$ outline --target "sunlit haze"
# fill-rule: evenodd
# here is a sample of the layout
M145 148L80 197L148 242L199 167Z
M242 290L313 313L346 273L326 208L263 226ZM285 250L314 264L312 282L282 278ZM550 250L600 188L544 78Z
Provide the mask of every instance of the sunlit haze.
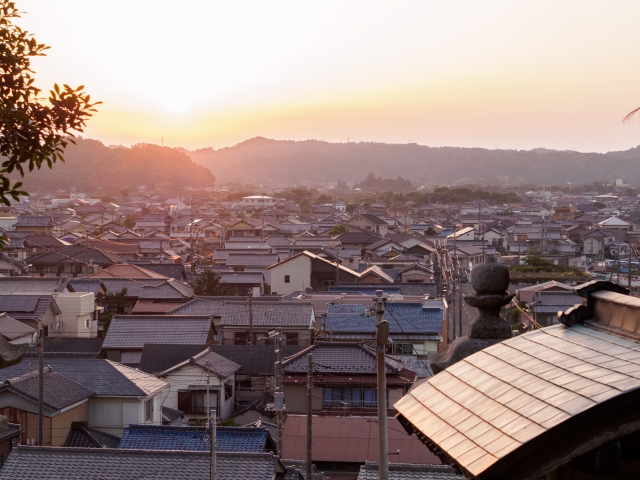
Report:
M192 148L228 146L255 136L299 140L413 142L436 146L446 145L528 149L538 147L592 151L622 150L640 144L640 124L623 125L621 120L628 111L640 105L638 46L640 42L640 1L561 1L407 1L399 2L345 1L154 1L18 0L18 6L27 13L18 23L51 47L47 56L34 61L39 87L48 88L55 82L86 86L93 99L105 102L90 123L85 135L112 144L128 145L145 142Z

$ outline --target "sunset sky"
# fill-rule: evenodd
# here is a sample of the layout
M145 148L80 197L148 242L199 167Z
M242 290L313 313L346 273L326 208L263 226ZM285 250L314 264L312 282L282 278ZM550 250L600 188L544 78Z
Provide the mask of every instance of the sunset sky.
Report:
M18 23L51 47L48 56L34 61L39 87L48 89L55 82L86 86L93 99L105 102L84 135L111 144L128 145L145 142L192 148L228 146L255 136L298 140L312 138L338 142L365 141L528 149L538 147L600 151L627 149L640 144L640 122L624 126L621 121L628 111L640 105L640 30L637 26L640 10L639 1L428 1L279 1L111 0L104 2L81 0L17 0L17 6L27 13Z

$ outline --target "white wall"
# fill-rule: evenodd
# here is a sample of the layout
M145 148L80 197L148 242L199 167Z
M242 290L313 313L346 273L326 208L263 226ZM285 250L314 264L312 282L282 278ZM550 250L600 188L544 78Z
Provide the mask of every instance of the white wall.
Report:
M271 276L271 289L272 293L276 293L281 295L285 295L297 291L302 291L311 284L311 259L305 255L301 255L274 267L270 268ZM285 283L285 275L290 275L290 283Z
M167 387L151 397L141 399L131 398L105 397L93 397L89 399L89 426L93 428L99 429L115 435L121 436L124 429L130 424L140 424L145 423L158 425L162 425L162 416L161 412L162 402L169 391ZM148 398L152 398L154 407L153 412L153 419L148 423L145 418L145 402Z
M169 391L167 397L164 401L164 406L175 409L182 410L178 404L178 390L189 390L189 385L200 385L206 388L207 375L206 371L202 368L196 365L187 365L175 371L168 374L166 378L170 383ZM211 372L209 378L210 391L209 404L211 408L217 408L217 390L221 389L221 379ZM222 418L227 418L231 412L226 413L223 407L217 414ZM223 391L220 399L224 399Z
M94 315L95 301L93 293L79 292L72 292L68 293L61 293L56 296L56 301L61 311L59 317L59 321L63 322L64 329L61 333L55 329L55 325L49 329L49 336L55 336L61 334L73 338L89 338L97 336L97 323L94 329L92 324ZM88 327L86 321L89 320Z

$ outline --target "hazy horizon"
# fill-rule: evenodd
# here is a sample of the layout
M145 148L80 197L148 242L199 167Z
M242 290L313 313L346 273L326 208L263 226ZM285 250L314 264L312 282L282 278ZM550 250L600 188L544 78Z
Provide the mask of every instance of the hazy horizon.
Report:
M27 13L17 22L51 47L47 57L34 59L38 87L48 89L55 83L84 84L93 99L105 102L90 122L84 136L110 144L152 143L192 149L231 146L253 137L295 140L316 139L331 142L361 141L526 150L537 148L598 152L625 150L640 144L640 124L622 125L623 115L640 105L636 82L640 67L633 59L640 35L634 23L640 12L639 2L623 1L612 4L590 1L518 3L494 0L449 2L407 1L399 5L382 2L325 2L318 4L291 1L257 2L153 2L114 0L107 3L60 0L53 2L19 0L16 5Z

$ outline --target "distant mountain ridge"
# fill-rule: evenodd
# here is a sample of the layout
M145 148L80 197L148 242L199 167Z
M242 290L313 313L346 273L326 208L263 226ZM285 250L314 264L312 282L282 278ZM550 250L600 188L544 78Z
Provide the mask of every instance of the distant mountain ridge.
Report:
M530 183L540 185L564 183L590 183L596 181L608 181L620 178L631 184L640 183L640 146L628 150L603 154L550 150L541 148L527 151L453 147L432 147L413 144L389 144L372 142L352 143L332 143L315 140L296 141L278 140L255 137L231 147L214 150L210 148L186 152L193 161L212 170L220 182L234 181L264 183L282 183L308 181L335 181L342 180L353 183L362 181L369 171L383 178L408 177L416 186L438 184L443 185L468 183L491 184L515 184Z
M174 149L155 145L141 144L130 148L118 146L107 146L96 140L78 138L75 145L69 144L64 153L65 163L56 162L51 170L45 166L41 170L25 173L24 181L25 189L30 192L49 193L59 189L68 190L75 188L92 193L98 192L98 187L114 188L118 190L138 187L142 185L149 187L167 184L177 188L184 187L204 188L214 186L215 178L211 170L195 163L185 154ZM11 175L14 179L19 176Z

